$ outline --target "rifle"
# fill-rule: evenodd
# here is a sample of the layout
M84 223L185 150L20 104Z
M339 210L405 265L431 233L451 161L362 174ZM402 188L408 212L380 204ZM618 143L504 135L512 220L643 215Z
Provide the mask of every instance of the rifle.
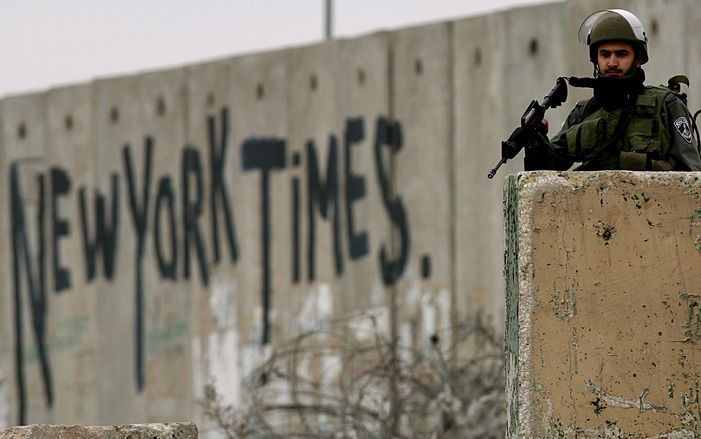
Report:
M539 129L544 117L546 110L557 107L563 103L567 98L567 85L565 77L558 77L555 85L545 97L541 103L535 100L531 101L521 118L521 126L515 129L507 140L502 142L501 160L497 164L487 175L489 179L493 178L500 166L504 164L507 160L512 159L519 153L522 148L528 144L534 133Z

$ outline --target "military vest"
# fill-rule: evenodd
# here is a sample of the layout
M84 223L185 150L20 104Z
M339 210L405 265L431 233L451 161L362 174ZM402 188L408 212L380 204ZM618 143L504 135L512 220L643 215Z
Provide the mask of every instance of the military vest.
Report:
M662 106L667 95L674 92L664 87L646 86L643 93L638 96L626 128L614 143L597 153L598 149L612 138L623 116L623 110L620 108L610 112L601 107L585 117L581 122L570 127L565 134L569 155L577 160L594 160L598 169L622 169L619 165L619 156L622 151L649 154L652 158L672 160L667 157L670 146L670 134L666 125L661 119ZM577 110L580 114L585 112L586 101L577 104Z

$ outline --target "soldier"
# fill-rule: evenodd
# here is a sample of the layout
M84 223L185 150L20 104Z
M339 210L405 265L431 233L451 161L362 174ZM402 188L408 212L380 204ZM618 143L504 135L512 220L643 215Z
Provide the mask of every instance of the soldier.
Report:
M566 170L576 162L582 162L575 170L701 171L701 160L690 114L682 98L669 88L644 86L645 74L640 66L648 61L647 38L642 24L634 14L622 9L608 9L591 14L582 24L579 31L579 40L589 46L590 59L594 66L594 78L587 78L593 90L593 98L578 102L565 121L560 132L549 141L541 132L527 145L524 163L526 170L550 169L555 170ZM543 125L543 132L547 132L547 120Z

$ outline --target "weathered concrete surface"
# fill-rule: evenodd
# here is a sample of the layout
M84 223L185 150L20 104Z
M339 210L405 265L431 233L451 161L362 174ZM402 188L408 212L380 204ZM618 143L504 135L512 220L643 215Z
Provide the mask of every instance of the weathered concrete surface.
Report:
M54 390L54 410L40 422L73 424L81 422L81 416L92 419L96 416L97 407L93 402L97 396L98 358L94 354L97 343L95 328L95 312L98 301L97 288L76 269L81 260L75 257L82 253L83 241L66 238L71 231L76 232L81 219L81 200L85 202L85 212L91 212L94 207L94 194L90 191L85 191L82 196L72 197L68 194L77 187L94 186L98 169L84 164L93 162L98 150L93 145L93 126L88 122L92 106L92 83L50 91L47 96L46 109L46 142L41 161L50 171L47 175L47 193L56 190L56 209L51 208L46 212L72 225L67 234L59 236L54 247L59 267L70 271L70 276L64 278L65 284L60 287L60 291L76 290L79 294L59 294L51 304L51 330L47 332L47 344L50 355L50 364L60 364L67 369L82 372L69 374L56 374L52 375ZM47 285L49 291L59 289L52 275ZM63 179L67 186L64 192L60 187ZM73 157L82 157L79 162Z
M94 165L96 169L96 189L106 196L112 208L112 187L117 186L120 193L116 207L121 213L117 228L119 238L115 258L115 275L111 280L104 276L97 276L95 282L99 291L95 313L95 325L92 329L98 340L94 353L101 368L98 374L102 377L109 376L113 382L129 383L129 385L113 386L109 380L101 379L97 380L97 393L95 403L98 413L95 422L84 417L79 423L96 423L102 425L126 423L137 413L144 413L143 401L136 389L136 324L138 309L135 298L135 276L118 276L121 269L134 272L139 263L136 254L137 238L127 239L135 234L129 214L129 201L123 196L129 193L124 179L113 185L113 177L122 174L123 153L128 149L133 163L139 163L143 166L134 166L138 186L144 185L144 133L138 129L140 121L147 118L137 101L138 77L122 77L96 81L94 88L92 116L89 121L95 129L96 156ZM127 400L131 403L110 407L110 400ZM24 422L38 422L33 417ZM66 421L55 419L52 423L61 423ZM113 294L115 290L124 294Z
M459 314L452 306L456 298L452 262L455 246L451 238L454 234L454 194L451 190L454 170L451 143L454 122L451 117L452 97L450 93L452 77L451 62L452 52L450 23L441 23L397 32L393 35L392 70L392 110L396 119L402 122L402 147L392 170L394 191L400 194L405 209L411 216L409 244L412 248L406 270L396 287L396 305L399 336L404 344L422 350L430 346L430 340L438 332L447 337L442 329L450 326ZM401 254L402 241L399 230L394 227L395 254ZM445 347L450 347L450 340L441 340Z
M218 255L219 264L210 264L211 283L209 287L187 285L192 298L192 308L189 315L192 384L191 397L197 400L204 399L204 385L209 382L216 386L226 404L239 401L240 389L239 334L252 333L249 322L255 320L252 311L258 298L258 294L240 294L240 291L253 290L256 283L251 265L258 265L252 260L247 264L233 265L241 253L241 241L233 242L239 246L230 247L225 220L231 213L232 205L236 207L236 227L252 235L257 232L252 228L258 208L252 199L246 202L249 191L228 191L231 203L228 213L220 205L216 213L207 208L200 223L205 236L212 236L216 229L217 237ZM249 82L261 80L254 75L240 75L234 72L236 64L231 59L187 67L187 99L189 110L187 116L187 144L199 146L201 157L208 157L211 151L220 152L224 168L240 169L239 155L231 146L240 143L240 139L232 138L239 131L234 128L242 122L243 108L254 106L255 85ZM203 414L200 405L194 403L191 418L204 432L213 426ZM226 176L225 185L240 186L245 175L237 171ZM234 101L234 96L243 104L228 107L227 103ZM213 182L208 177L204 182L204 187L211 188ZM243 321L241 315L250 315L250 320ZM245 64L248 58L242 58L238 63ZM268 58L255 57L260 63Z
M509 412L509 437L532 438L577 437L699 437L699 394L701 358L697 358L701 336L700 322L701 286L701 173L639 173L625 172L575 173L533 172L510 177L506 189L508 314L507 321Z
M198 438L198 430L195 424L184 422L180 423L146 424L119 425L115 426L91 426L69 425L33 425L8 428L0 432L0 439L194 439Z
M488 181L485 174L499 159L499 153L491 148L482 148L478 145L494 144L508 129L505 118L505 100L502 95L506 72L498 67L504 60L507 41L504 13L480 17L474 17L455 23L453 30L454 60L453 86L455 91L454 103L453 176L452 187L454 192L455 238L454 269L456 297L455 307L458 313L479 311L493 316L500 323L503 312L503 299L493 292L502 290L503 284L500 271L494 272L490 267L501 266L502 255L501 249L493 244L503 242L503 231L490 225L501 221L500 199L501 185ZM517 160L506 164L503 175L523 168ZM476 104L483 115L489 115L490 123L486 124L473 112Z

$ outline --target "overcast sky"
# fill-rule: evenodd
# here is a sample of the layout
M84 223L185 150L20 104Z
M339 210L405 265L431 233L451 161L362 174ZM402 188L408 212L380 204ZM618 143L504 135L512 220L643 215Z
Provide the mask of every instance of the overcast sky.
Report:
M324 0L0 0L0 96L50 88L57 85L86 81L93 78L185 64L233 55L314 42L323 38ZM339 36L353 36L384 29L392 29L416 24L462 17L518 6L545 2L545 0L334 0L334 35Z

